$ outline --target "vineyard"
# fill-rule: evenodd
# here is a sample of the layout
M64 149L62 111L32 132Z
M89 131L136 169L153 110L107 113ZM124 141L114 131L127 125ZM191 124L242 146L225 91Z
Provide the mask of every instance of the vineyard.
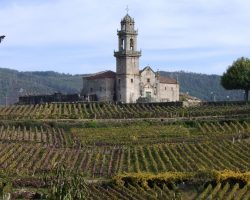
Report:
M156 184L146 189L138 184L132 185L129 184L128 186L119 187L113 186L104 187L98 186L91 186L91 193L90 197L94 199L121 199L125 200L130 199L138 199L142 200L147 199L160 199L164 200L169 199L181 199L181 192L184 193L179 189L177 187L173 189L168 188L168 186L164 185L160 187ZM238 183L232 186L229 184L223 185L220 183L213 188L210 184L207 188L199 194L192 194L193 199L229 199L227 200L234 199L234 200L241 199L246 199L246 200L250 198L250 189L248 186L244 186L241 190ZM187 193L185 197L184 195L183 198L190 198Z
M100 200L105 199L109 199L116 200L114 199L131 200L143 200L147 199L152 200L158 199L162 200L183 199L194 199L198 200L215 199L238 200L250 200L250 188L247 184L242 186L238 183L230 184L230 182L220 182L213 184L209 184L206 186L200 188L199 189L197 185L193 185L194 189L196 187L197 189L191 192L186 191L184 188L186 183L182 183L176 184L174 181L169 183L160 183L162 184L153 183L142 186L141 184L137 183L127 183L126 185L108 184L92 184L88 185L88 191L87 198ZM19 197L21 196L17 191L13 196Z
M70 191L79 194L83 191L86 199L201 199L237 199L250 200L250 194L250 105L206 105L198 107L189 107L165 106L161 104L130 104L126 105L104 104L62 103L60 104L25 105L18 105L0 108L0 188L1 194L10 195L12 199L45 199L54 192L53 188L62 187L62 183L53 182L59 169L63 169L65 177L61 180L73 181L74 188ZM82 184L81 180L86 181L86 185ZM171 120L161 120L164 118L171 118ZM76 181L72 178L76 176Z
M207 105L192 107L187 108L179 106L168 106L164 104L123 104L93 103L45 103L47 104L27 105L16 105L4 107L0 107L0 119L113 119L136 118L174 118L212 116L240 115L249 115L250 109L250 104L236 105L232 104L220 105L222 106Z
M156 173L169 171L174 172L191 172L206 169L212 169L220 171L225 169L244 172L250 170L250 141L237 142L233 143L229 141L217 142L195 144L176 144L170 145L164 144L130 147L117 146L111 147L101 147L89 148L85 147L73 148L57 148L54 146L45 146L37 144L29 144L23 145L19 143L0 143L1 150L0 155L0 165L2 169L22 171L33 174L35 172L52 171L55 165L63 166L70 171L79 172L83 173L88 177L96 178L105 177L109 177L117 173L134 172L149 172Z
M89 145L96 145L100 146L107 145L117 145L126 144L124 145L145 144L170 143L190 142L218 140L218 138L223 139L239 140L242 138L246 138L250 136L250 123L245 121L240 121L235 121L225 122L196 122L191 126L187 124L183 123L166 123L168 124L160 123L138 123L134 124L131 122L122 126L112 125L107 126L109 127L98 127L78 128L74 127L70 129L70 134L74 137L76 141L80 140L82 144Z

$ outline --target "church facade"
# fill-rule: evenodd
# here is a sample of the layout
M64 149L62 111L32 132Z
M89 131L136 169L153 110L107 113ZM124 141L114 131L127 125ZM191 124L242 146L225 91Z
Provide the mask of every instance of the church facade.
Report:
M135 24L134 19L127 14L121 21L121 29L117 32L118 38L118 51L113 52L116 59L116 72L110 71L106 71L93 74L83 77L83 86L81 94L86 101L98 101L130 103L143 102L158 102L179 101L179 85L177 80L166 77L160 76L158 72L154 72L150 66L147 66L141 70L139 70L139 59L142 52L137 50L137 37L138 33L134 26Z

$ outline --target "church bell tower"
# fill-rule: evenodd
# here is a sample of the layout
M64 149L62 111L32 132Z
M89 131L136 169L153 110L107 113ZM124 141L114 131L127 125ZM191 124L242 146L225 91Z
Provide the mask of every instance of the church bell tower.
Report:
M137 51L137 38L138 32L134 28L134 19L127 14L121 21L121 29L117 31L118 39L118 51L113 52L116 59L116 99L118 102L129 103L135 103L138 98L139 98L140 94L139 83L140 83L139 62L139 58L141 55L141 51Z

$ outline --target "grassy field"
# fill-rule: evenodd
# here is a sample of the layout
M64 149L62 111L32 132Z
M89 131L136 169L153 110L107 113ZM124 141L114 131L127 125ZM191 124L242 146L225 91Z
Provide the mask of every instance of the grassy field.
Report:
M250 130L249 105L202 106L190 108L145 105L128 105L94 104L85 105L75 104L48 104L32 106L13 106L0 108L0 181L1 195L11 195L11 199L56 199L57 191L71 191L72 199L98 199L223 199L250 199ZM58 187L65 187L64 189L52 190ZM82 194L82 198L73 195ZM71 183L72 187L68 187L67 183ZM58 176L62 171L63 177Z

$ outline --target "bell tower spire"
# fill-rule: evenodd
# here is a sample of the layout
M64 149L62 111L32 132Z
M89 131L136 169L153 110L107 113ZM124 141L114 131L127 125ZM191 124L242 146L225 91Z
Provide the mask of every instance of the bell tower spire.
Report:
M122 102L127 103L131 103L135 102L139 97L139 83L140 79L139 68L139 58L141 55L141 51L137 51L137 39L138 31L133 28L135 23L133 18L127 13L121 21L121 29L117 31L118 39L118 51L113 52L116 59L116 74L117 72L116 81L116 100ZM128 7L126 10L128 11Z

